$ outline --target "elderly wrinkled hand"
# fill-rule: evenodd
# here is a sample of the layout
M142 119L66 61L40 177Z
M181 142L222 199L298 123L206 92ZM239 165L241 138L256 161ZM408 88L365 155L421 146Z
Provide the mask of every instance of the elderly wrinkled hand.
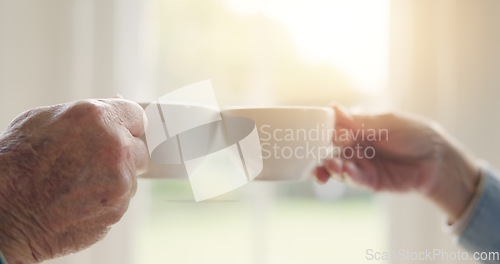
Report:
M397 192L416 191L437 204L448 216L451 222L456 220L465 209L473 197L480 173L476 160L455 140L449 135L436 123L419 117L400 113L393 113L374 115L351 114L336 105L336 131L349 131L344 138L335 137L333 143L340 151L335 157L325 160L323 165L316 168L314 174L319 182L324 183L331 177L342 180L348 180L356 185L360 185L375 191L393 191ZM386 132L380 137L362 137L366 131L382 131ZM352 150L370 148L369 156L361 155L353 155Z
M121 99L108 99L106 100L86 100L29 110L17 117L0 137L0 248L9 263L35 263L83 249L103 238L112 224L120 220L136 190L136 171L143 169L147 162L147 151L145 145L138 137L143 134L146 120L144 112L140 106L133 102Z

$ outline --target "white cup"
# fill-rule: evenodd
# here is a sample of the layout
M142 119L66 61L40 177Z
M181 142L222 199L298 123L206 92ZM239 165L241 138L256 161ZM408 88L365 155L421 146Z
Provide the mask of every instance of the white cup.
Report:
M260 139L263 162L263 170L254 180L291 181L305 180L310 173L314 166L321 162L321 160L331 154L332 140L335 118L333 109L326 107L232 107L221 110L222 117L243 117L251 119L256 123Z
M162 103L154 102L150 104L140 103L148 117L148 126L145 133L141 138L146 144L151 158L146 169L139 177L146 178L165 178L184 179L189 177L200 178L199 174L194 172L204 170L203 174L209 174L213 176L219 173L223 176L225 168L230 170L232 163L239 172L244 171L247 177L253 179L260 171L261 165L259 140L254 122L248 119L240 118L229 118L223 119L218 108L196 104ZM214 152L220 155L227 155L223 160L227 162L226 158L231 161L227 166L216 168L208 166L200 167L201 163L206 165L208 155L213 157ZM238 151L242 151L238 157L233 151L237 143ZM243 138L246 145L240 150L240 142ZM240 179L232 171L227 174ZM239 161L234 161L233 158L244 159ZM205 179L213 178L208 175ZM213 161L209 164L215 165ZM241 167L244 163L245 168Z
M254 180L277 181L296 181L305 179L313 168L325 157L330 154L331 144L335 119L333 109L326 107L231 107L220 110L220 115L224 121L229 117L242 117L250 119L255 122L260 139L263 167L261 172ZM143 178L154 178L187 179L188 175L183 164L164 164L150 160L146 170L139 176ZM197 111L208 116L217 114L213 109L194 107ZM172 110L192 111L194 106L186 105L178 105ZM140 103L141 107L145 108L150 104ZM162 156L169 156L165 152Z
M146 169L142 171L139 177L144 178L167 179L189 179L184 165L180 163L162 162L155 161L150 158L147 165ZM157 109L159 114L159 109L162 104L157 103L137 103L142 107L148 112L147 107L151 107L153 110ZM149 127L145 130L152 129L158 129L158 127L154 127L154 125L158 126L159 125L165 127L165 117L162 117L163 119L160 124L154 124L154 122L158 122L158 120L148 120L148 125ZM182 111L184 108L189 110L189 105L178 105L177 109L172 110L178 110ZM146 133L140 137L145 143L147 146L146 139ZM153 150L148 148L148 149L150 156ZM162 153L163 155L168 157L168 153ZM168 107L172 105L162 105ZM180 121L182 121L182 117L179 117Z

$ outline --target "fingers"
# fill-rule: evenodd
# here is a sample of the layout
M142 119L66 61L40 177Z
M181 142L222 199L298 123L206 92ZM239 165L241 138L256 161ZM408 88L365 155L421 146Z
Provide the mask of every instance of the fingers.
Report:
M312 172L318 182L322 184L328 182L329 178L333 178L339 181L343 181L343 161L337 158L333 158L331 159L325 160L323 166L319 166L315 168Z
M366 157L364 152L360 154L359 151L363 151L368 146L375 149L370 140L366 141L364 130L369 129L386 126L387 122L391 121L390 115L378 115L352 114L342 106L334 104L332 107L336 113L335 128L335 133L332 142L340 151L339 155L323 161L323 165L316 168L313 172L319 183L325 183L330 177L340 181L346 181L358 185L370 187L377 185L376 170L371 157Z
M376 175L376 171L372 162L368 160L358 160L354 161L350 160L341 160L337 158L325 160L324 165L318 167L313 170L313 174L318 182L322 184L326 183L330 178L340 182L345 182L352 186L375 191L381 190L381 183Z
M132 150L131 156L135 160L133 160L135 169L129 177L132 177L131 181L130 192L130 199L134 196L137 190L137 176L144 172L147 168L149 160L149 155L146 147L144 143L140 138L134 137L132 140L132 145L131 152Z
M134 137L132 141L133 148L132 148L136 171L137 174L145 170L149 161L148 151L142 139L137 138L143 134L147 125L147 117L142 107L136 103L132 101L124 99L119 93L115 98L106 100L106 102L114 108L123 125L127 128Z
M129 177L132 177L131 181L130 192L130 199L134 196L137 190L137 177L146 171L149 160L149 155L146 147L144 143L140 138L134 137L132 140L133 147L132 148L132 152L133 152L131 156L135 158L133 159L135 169Z
M312 173L318 183L323 184L327 182L331 178L337 181L342 182L348 181L346 182L356 185L363 185L359 182L363 175L353 162L343 162L338 159L330 159L332 160L327 160L323 166L319 166L314 169Z
M147 126L147 118L143 108L136 103L129 100L116 98L117 99L104 99L99 101L104 102L111 106L123 125L127 128L134 137L138 137L145 133L145 129Z
M333 108L335 112L335 133L332 140L333 144L337 146L347 146L352 144L354 140L352 134L356 129L356 123L353 117L348 113L346 109L338 105L334 105Z
M139 174L145 171L147 167L149 160L149 154L146 147L144 143L141 139L137 138L133 138L133 146L134 144L133 151L134 151L133 155L135 163L136 173Z
M335 112L335 135L333 136L332 143L337 146L347 146L352 144L353 142L352 136L350 132L356 128L356 124L353 118L346 109L339 105L333 104L332 107ZM342 180L343 163L341 159L336 157L329 159L325 160L323 166L319 166L314 169L312 173L315 177L318 182L322 184L327 182L331 176L338 179L338 180Z
M133 159L129 161L135 170L132 174L136 176L145 170L149 161L149 157L147 149L143 141L138 137L144 134L147 123L147 118L143 108L136 103L132 101L121 98L121 95L117 95L114 99L104 99L98 100L110 106L111 106L112 112L120 122L119 123L128 130L133 137L128 138L130 146L130 158ZM135 193L135 184L136 179L133 179L134 185L132 188L132 194Z
M347 129L354 130L374 128L379 128L389 126L395 121L396 117L393 113L389 112L374 112L356 111L353 109L350 111L339 105L332 105L333 108L336 114L336 124L335 122L336 129Z
M325 169L330 173L328 174L341 174L342 172L343 163L341 159L337 158L333 158L324 161L324 165Z
M313 172L313 174L318 182L321 184L323 184L327 182L328 181L330 177L330 173L322 166L318 167L316 167Z
M333 108L335 112L335 116L336 120L335 119L336 126L344 128L353 129L356 127L354 119L349 113L348 110L343 107L339 105L333 105L332 108Z

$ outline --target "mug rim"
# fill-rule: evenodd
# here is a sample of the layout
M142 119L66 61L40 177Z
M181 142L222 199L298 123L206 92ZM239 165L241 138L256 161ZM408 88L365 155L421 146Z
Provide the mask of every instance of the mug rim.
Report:
M295 106L256 106L238 105L234 105L236 106L219 107L219 111L222 112L228 110L301 110L305 111L312 110L310 111L319 110L324 111L333 112L333 108L324 106L299 106L301 105ZM211 106L193 103L188 104L176 103L152 102L135 102L144 108L152 104L163 105L161 104L171 105L175 105L187 107L198 107L209 108L215 109L215 107Z
M224 107L219 110L222 112L228 110L296 110L309 111L309 110L313 111L317 110L324 111L333 112L333 109L329 107L321 106L246 106L242 105L244 106L234 106Z

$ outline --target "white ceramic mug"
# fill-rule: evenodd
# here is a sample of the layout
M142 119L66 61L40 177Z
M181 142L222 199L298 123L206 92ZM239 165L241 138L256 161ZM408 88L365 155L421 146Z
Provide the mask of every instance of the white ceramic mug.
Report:
M142 138L146 144L150 158L147 168L139 177L146 178L181 178L202 179L213 179L217 174L222 175L226 172L229 177L242 178L232 173L244 172L247 179L254 179L258 174L262 166L258 133L254 122L249 119L235 117L223 119L218 108L195 104L161 103L156 102L149 104L141 103L148 117L148 126ZM208 157L219 157L221 155L227 155L222 163L213 161L208 163L215 166L210 166L206 164ZM232 161L222 167L216 168L228 160ZM237 171L228 172L233 166ZM244 146L240 146L242 139ZM234 149L241 153L233 152ZM205 164L204 168L201 164Z
M326 107L232 107L221 110L222 117L243 117L251 119L256 123L260 139L263 162L263 170L255 180L295 181L300 180L304 180L309 175L311 171L322 159L331 154L332 140L335 118L333 109Z

